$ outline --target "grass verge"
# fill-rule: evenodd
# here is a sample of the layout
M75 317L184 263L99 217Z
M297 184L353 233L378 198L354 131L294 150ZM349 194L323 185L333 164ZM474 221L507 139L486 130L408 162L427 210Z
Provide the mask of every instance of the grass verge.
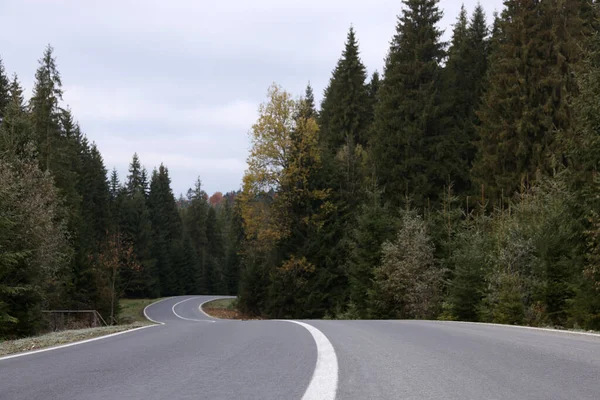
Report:
M67 330L13 340L0 340L0 356L16 353L35 350L93 338L153 324L146 319L143 312L144 308L161 299L122 299L120 302L121 311L119 317L119 325L91 328Z
M240 312L237 308L237 299L231 298L225 299L218 299L210 301L206 303L202 306L202 310L207 314L215 318L225 319L246 320L256 320L262 318L256 317L251 317Z
M121 310L119 316L119 324L145 323L151 323L145 317L143 312L145 307L151 304L161 300L161 298L156 299L120 299L120 306Z
M38 336L30 337L14 340L6 340L0 342L0 356L16 353L35 350L93 338L123 331L147 325L146 323L135 323L133 324L91 328L53 332Z

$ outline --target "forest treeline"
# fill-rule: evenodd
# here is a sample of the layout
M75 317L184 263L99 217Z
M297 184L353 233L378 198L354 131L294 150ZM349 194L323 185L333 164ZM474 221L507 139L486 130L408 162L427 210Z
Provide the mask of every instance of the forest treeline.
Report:
M318 110L310 84L300 98L273 84L250 133L252 145L239 202L244 229L239 307L246 312L280 318L428 318L600 329L600 179L596 173L600 156L600 37L598 33L598 9L592 0L505 0L503 12L496 14L490 27L483 6L459 12L449 43L444 42L439 24L443 14L437 0L404 0L382 73L369 76L361 60L357 33L351 28Z
M461 9L448 44L443 41L438 0L404 0L382 73L366 74L355 29L350 28L345 45L318 108L310 84L302 96L295 96L273 83L250 131L251 148L241 190L208 198L199 180L184 198L176 199L170 187L169 171L163 164L149 174L135 154L125 177L107 171L99 150L86 139L70 110L62 105L62 84L50 46L40 60L32 96L27 102L16 76L10 79L0 66L0 336L21 336L39 331L42 309L97 309L112 322L117 318L119 297L153 297L184 294L238 294L238 306L244 313L279 318L429 318L600 329L600 178L596 173L600 159L600 42L597 5L591 0L509 0L490 26L483 8Z
M98 148L86 138L70 110L62 105L62 85L52 47L48 46L39 62L31 99L26 102L16 74L10 80L0 59L0 337L24 336L44 329L41 310L64 309L90 309L99 311L109 323L116 323L119 311L118 300L124 296L132 298L154 298L163 296L204 293L233 294L237 291L238 249L234 247L241 235L241 220L234 206L235 193L209 197L202 188L200 178L184 198L176 199L171 188L168 168L161 164L149 174L134 153L127 176L120 179L115 169L109 176Z

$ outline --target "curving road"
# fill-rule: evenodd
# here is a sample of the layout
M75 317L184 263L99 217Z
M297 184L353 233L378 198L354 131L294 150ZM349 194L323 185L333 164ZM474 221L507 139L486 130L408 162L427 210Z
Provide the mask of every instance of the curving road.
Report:
M234 321L216 320L202 313L198 306L215 296L186 296L167 299L146 308L147 317L159 325L72 346L0 359L0 399L302 399L306 400L351 399L600 399L600 337L595 336L479 324L425 321Z

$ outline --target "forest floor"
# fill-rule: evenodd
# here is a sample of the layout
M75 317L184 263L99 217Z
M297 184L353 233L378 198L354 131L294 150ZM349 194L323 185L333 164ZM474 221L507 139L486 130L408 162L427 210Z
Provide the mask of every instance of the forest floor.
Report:
M257 317L251 317L242 313L237 309L236 304L236 299L230 298L225 299L219 299L210 301L206 303L202 306L202 310L211 317L223 319L250 320L258 320L263 318Z
M64 344L85 340L128 330L152 324L151 322L146 319L143 312L144 308L161 299L122 299L120 302L121 311L119 315L119 325L79 329L72 329L48 333L40 335L13 340L4 340L0 339L0 357L5 355L27 351L31 351Z

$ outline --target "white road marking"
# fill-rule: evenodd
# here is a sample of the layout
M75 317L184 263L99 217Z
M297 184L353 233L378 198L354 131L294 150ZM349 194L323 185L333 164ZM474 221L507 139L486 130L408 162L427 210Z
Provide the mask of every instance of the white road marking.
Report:
M215 300L226 299L235 299L235 296L229 296L227 297L221 296L207 300L200 304L199 308L200 312L201 312L209 318L216 320L224 320L220 318L213 317L206 313L203 309L204 304L208 303Z
M569 334L583 335L587 336L600 337L599 333L573 331L548 328L533 327L517 325L513 325L492 323L479 322L461 321L437 321L435 322L448 323L467 324L482 325L486 325L500 327L516 328L534 330L544 331L556 333Z
M204 311L202 307L207 303L216 300L220 299L219 298L215 298L206 301L200 304L199 308L200 312L201 312L209 318L215 320L220 320L220 318L216 318L211 316Z
M0 357L0 361L8 359L20 357L59 349L73 346L87 343L104 339L144 329L159 325L148 325L140 327L111 334L110 334L93 338L61 345L46 348L27 352L21 353Z
M166 325L165 324L164 322L157 321L151 318L147 315L147 309L151 306L161 302L167 300L171 299L173 297L169 297L165 298L150 304L145 307L143 311L145 318L152 322L162 325Z
M336 396L338 379L338 364L336 354L332 344L322 332L313 326L302 322L290 320L282 320L282 321L294 323L300 325L309 331L315 341L317 349L317 360L315 369L311 380L308 387L303 395L302 400L335 400Z
M211 320L204 320L187 318L180 315L175 311L175 307L178 305L191 300L197 299L197 297L193 297L181 301L177 303L172 306L172 311L175 316L183 320L198 322L208 322L213 323L217 321Z

